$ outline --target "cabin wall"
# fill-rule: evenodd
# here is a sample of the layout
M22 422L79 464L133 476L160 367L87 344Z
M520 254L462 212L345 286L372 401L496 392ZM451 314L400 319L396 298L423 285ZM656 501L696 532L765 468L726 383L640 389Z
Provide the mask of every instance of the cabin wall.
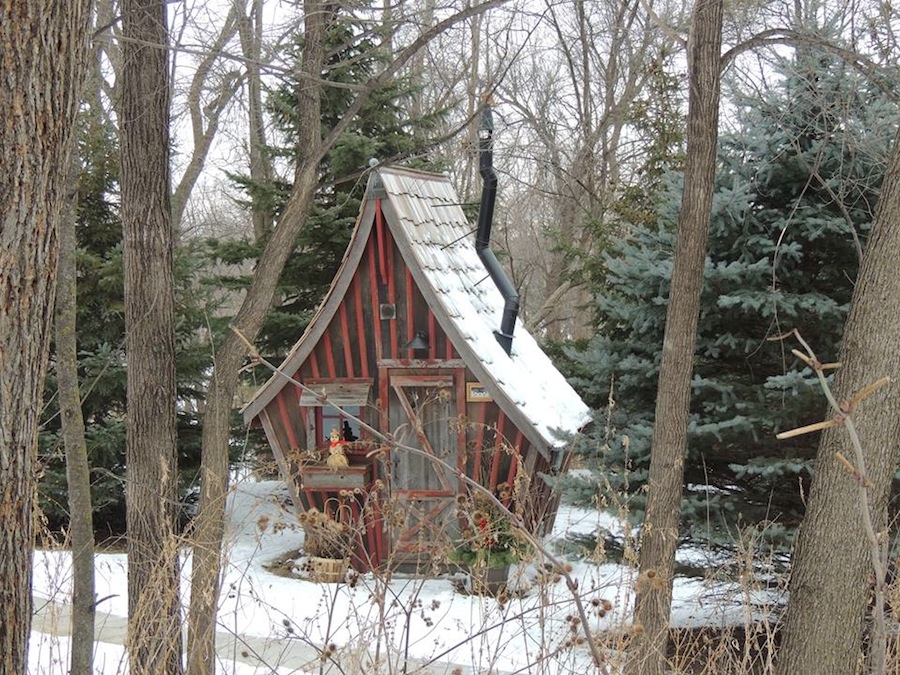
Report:
M547 523L552 526L558 501L543 476L552 473L551 464L508 419L494 402L474 401L467 402L467 457L466 474L488 488L508 506L513 505L535 531L544 529Z
M430 364L460 358L426 303L391 236L387 226L376 215L376 224L366 246L357 273L347 288L335 316L298 373L304 379L359 378L376 377L379 362L394 361L401 363L423 362ZM429 350L416 352L402 347L414 338L417 330L428 333Z
M469 448L466 471L468 475L494 492L511 490L514 486L520 463L527 454L530 448L521 431L517 430L494 402L490 401L467 402L468 442ZM477 385L473 378L469 383Z

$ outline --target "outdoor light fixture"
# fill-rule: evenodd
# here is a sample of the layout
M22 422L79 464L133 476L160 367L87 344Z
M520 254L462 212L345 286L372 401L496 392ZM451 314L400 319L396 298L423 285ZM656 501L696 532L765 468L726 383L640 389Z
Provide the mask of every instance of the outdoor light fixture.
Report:
M428 332L420 330L415 332L413 339L403 345L403 349L418 351L429 350Z

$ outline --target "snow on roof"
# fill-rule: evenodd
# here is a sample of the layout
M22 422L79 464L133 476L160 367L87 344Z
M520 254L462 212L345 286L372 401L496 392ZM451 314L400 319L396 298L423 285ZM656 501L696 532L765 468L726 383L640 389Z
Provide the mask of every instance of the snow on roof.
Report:
M530 425L549 448L565 445L558 432L575 433L589 420L589 409L525 328L521 321L517 321L509 356L495 339L494 330L499 329L505 301L489 276L474 247L474 228L463 212L457 194L446 176L398 168L387 168L377 171L369 187L383 187L387 202L383 207L386 219L413 275L441 325L450 336L464 360L513 421ZM504 399L515 407L503 406Z

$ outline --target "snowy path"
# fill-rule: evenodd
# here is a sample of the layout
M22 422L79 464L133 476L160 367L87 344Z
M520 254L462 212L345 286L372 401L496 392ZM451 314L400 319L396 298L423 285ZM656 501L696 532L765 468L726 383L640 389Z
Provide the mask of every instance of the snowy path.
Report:
M220 662L224 665L230 662L251 666L251 670L241 669L240 673L308 673L319 672L320 660L318 650L297 639L267 638L237 635L220 631L217 635L217 652ZM57 638L70 636L71 606L35 595L32 631ZM121 646L125 641L128 621L123 617L98 611L95 638L98 643ZM426 665L414 659L408 664L409 672L424 675L449 675L456 673L471 675L477 672L469 667L458 664L444 663ZM344 673L348 670L329 662L321 672L327 673ZM341 650L337 651L334 662L341 664ZM226 665L225 671L230 672Z

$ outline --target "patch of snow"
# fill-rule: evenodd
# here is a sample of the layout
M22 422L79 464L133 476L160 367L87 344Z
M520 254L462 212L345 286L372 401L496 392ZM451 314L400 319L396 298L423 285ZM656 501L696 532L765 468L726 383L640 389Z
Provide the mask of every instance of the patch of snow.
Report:
M257 673L305 672L303 663L318 671L318 649L333 643L342 662L361 664L362 669L375 656L398 663L410 657L419 665L434 661L448 672L451 664L464 664L462 672L534 672L531 664L557 649L555 657L540 668L543 673L590 672L590 657L585 647L562 648L570 633L569 616L576 612L564 582L538 584L538 576L549 574L545 566L521 565L512 571L511 587L518 590L506 601L458 593L451 576L433 579L365 574L346 584L321 584L274 574L263 565L299 550L304 536L287 504L283 482L245 480L234 486L229 496L224 575L219 608L219 632L232 638L232 646L222 654L218 672L237 675ZM621 631L629 625L633 604L634 569L624 565L570 560L571 573L589 612L592 631ZM740 621L753 604L731 585L676 579L672 620L681 626ZM66 551L35 551L33 589L37 604L64 606L71 601L71 558ZM124 553L103 554L96 556L98 610L110 621L123 622L127 612L127 562ZM68 637L33 631L31 635L30 674L62 675L67 671ZM621 532L620 524L608 514L563 504L550 540L572 533L589 534L600 528ZM97 673L125 673L124 648L111 640L97 642ZM185 602L189 585L190 554L182 554ZM266 649L266 661L254 662L253 655Z

